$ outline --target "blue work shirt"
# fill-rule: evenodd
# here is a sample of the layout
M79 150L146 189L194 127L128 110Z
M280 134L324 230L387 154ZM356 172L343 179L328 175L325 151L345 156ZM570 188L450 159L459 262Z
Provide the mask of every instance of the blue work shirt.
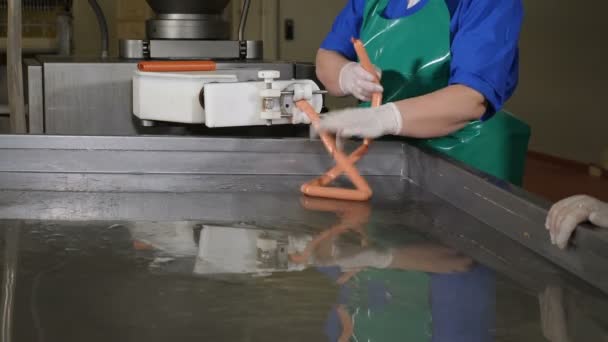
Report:
M523 6L521 0L444 0L451 14L450 37L452 58L449 85L459 84L467 86L480 92L486 99L490 107L488 115L500 110L513 93L517 85L519 64L518 44L523 18ZM338 52L350 60L356 60L356 55L351 42L352 37L359 38L367 0L349 0L346 6L336 19L330 32L322 44L322 49ZM391 20L415 14L419 8L426 5L429 0L423 0L407 10L408 0L391 0L383 15Z
M430 288L430 297L432 320L432 342L481 342L492 341L496 326L496 282L495 273L486 267L478 265L466 273L442 274L430 274L431 279ZM391 299L386 297L387 289L381 281L371 281L368 287L366 297L370 309L374 311L381 311ZM336 310L332 310L326 320L325 333L329 341L338 341L343 329L342 324ZM336 304L348 305L352 297L357 295L352 287L345 285L340 287L339 297ZM342 275L340 267L319 267L319 271L335 281ZM401 298L398 300L408 300L408 298ZM359 293L359 297L365 294Z

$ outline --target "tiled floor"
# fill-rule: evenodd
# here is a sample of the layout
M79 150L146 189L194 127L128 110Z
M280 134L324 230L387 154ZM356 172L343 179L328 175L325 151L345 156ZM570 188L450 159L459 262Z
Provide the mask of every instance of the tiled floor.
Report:
M586 194L594 196L604 201L608 201L608 179L589 176L589 174L576 167L571 167L536 158L532 156L528 158L524 188L529 191L547 199L552 201L556 201L569 196L579 194Z

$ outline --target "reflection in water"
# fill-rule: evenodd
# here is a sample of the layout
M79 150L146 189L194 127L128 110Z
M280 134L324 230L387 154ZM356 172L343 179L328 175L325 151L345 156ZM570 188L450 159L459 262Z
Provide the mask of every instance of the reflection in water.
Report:
M434 242L406 227L389 227L376 223L370 208L363 204L305 199L301 204L308 210L333 216L336 223L314 230L244 228L195 222L156 223L152 222L113 223L89 222L85 224L36 222L23 224L20 241L10 243L12 231L5 228L0 233L4 248L4 275L16 262L9 247L19 248L13 327L15 341L164 341L170 339L184 341L464 341L491 341L495 340L497 320L512 331L517 330L516 319L498 315L496 274L459 252ZM584 295L563 289L548 291L541 296L543 331L552 341L596 341L606 337L598 318L607 306L588 296L584 309L577 304ZM573 328L588 325L592 331L583 333ZM541 336L541 325L538 319L534 322ZM521 335L518 340L533 340ZM3 288L3 296L11 293Z
M345 203L306 199L303 203L307 209L335 212L340 220L337 224L314 239L314 251L308 254L321 255L319 259L332 260L316 267L333 281L341 285L340 295L326 325L326 332L331 341L490 341L493 329L495 309L493 299L495 283L493 273L481 267L472 269L472 259L441 245L424 241L421 237L405 230L388 230L368 225L369 209L359 204ZM361 245L340 246L339 236L349 231L357 232L361 240ZM464 316L467 320L458 320Z
M388 230L368 225L371 213L368 204L305 198L301 204L308 210L334 213L338 222L316 235L263 230L203 226L199 235L199 249L193 273L201 275L249 274L259 276L268 276L277 272L292 272L313 268L329 277L340 289L326 326L326 333L331 341L393 341L397 340L428 341L434 336L436 341L488 341L493 329L494 308L492 299L494 291L493 273L481 267L472 270L472 260L455 251L438 244L428 242L420 236L404 230ZM179 233L183 227L177 226L175 235L170 234L163 239L165 251L173 251L174 255L193 253L194 246L187 237L179 247L175 243L177 236L190 237L188 233ZM159 246L157 233L150 238L140 237L144 242L138 244ZM131 231L152 233L149 225L146 230L136 228ZM460 321L452 316L467 318Z
M1 315L0 318L0 342L6 342L13 341L13 319L16 283L16 278L18 263L19 223L8 225L5 229L4 252L4 269L2 281L2 300L0 304Z
M597 341L608 341L608 319L606 315L605 305L598 305L598 299L584 293L574 293L574 291L567 291L563 288L558 286L548 286L539 296L542 331L546 339L552 342Z

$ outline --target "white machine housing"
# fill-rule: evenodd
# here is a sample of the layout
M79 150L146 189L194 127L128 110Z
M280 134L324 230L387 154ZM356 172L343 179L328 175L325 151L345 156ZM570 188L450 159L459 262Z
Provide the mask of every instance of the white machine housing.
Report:
M294 94L310 102L318 113L323 108L323 96L318 85L313 80L274 80L281 75L276 71L261 71L257 74L264 81L239 82L235 70L221 70L210 72L144 72L137 70L133 77L133 112L140 120L192 124L203 124L209 127L233 127L296 124L303 122L302 115L294 104Z

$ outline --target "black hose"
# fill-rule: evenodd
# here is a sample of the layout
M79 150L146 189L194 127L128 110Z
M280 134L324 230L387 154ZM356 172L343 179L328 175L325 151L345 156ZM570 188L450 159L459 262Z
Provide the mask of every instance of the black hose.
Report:
M243 6L240 21L238 35L238 40L243 42L244 38L244 34L250 8L251 0L245 0L243 4Z
M89 0L90 7L91 7L95 14L97 19L100 31L101 39L101 54L102 58L108 57L109 53L109 38L108 27L106 19L103 11L96 0Z

